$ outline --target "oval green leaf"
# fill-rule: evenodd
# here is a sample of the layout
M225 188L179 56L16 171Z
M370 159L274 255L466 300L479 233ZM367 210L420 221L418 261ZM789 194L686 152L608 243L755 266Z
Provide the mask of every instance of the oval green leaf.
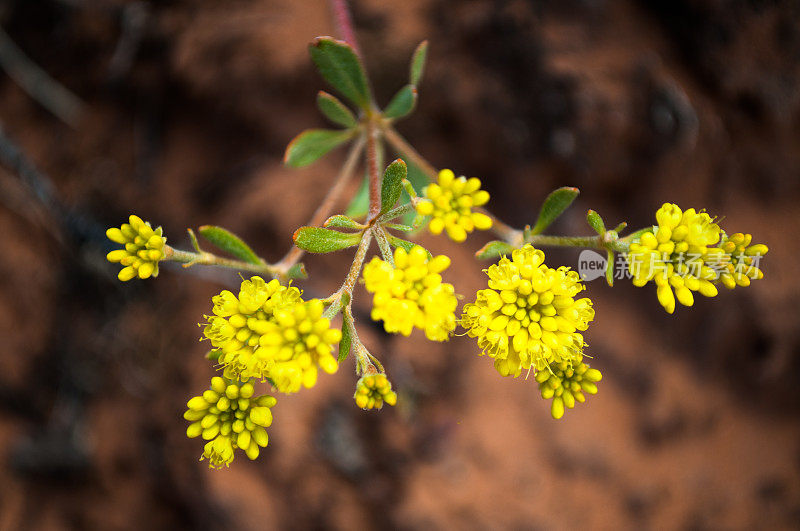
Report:
M308 277L305 267L303 263L297 263L290 268L287 272L286 276L290 279L307 279Z
M418 86L420 83L424 72L424 68L426 60L428 44L427 40L420 42L413 55L410 66L410 74L409 78L412 85Z
M243 240L231 232L223 228L209 225L205 225L198 229L200 234L211 243L220 249L241 260L253 264L264 264L263 260L259 258Z
M318 37L308 47L313 61L321 75L339 92L361 108L365 109L369 107L370 97L369 86L365 72L360 60L350 45L343 41L336 40L331 37Z
M599 235L603 235L607 232L603 221L600 215L595 211L590 209L587 213L587 222Z
M572 187L562 187L550 193L544 202L541 209L536 223L529 233L533 234L538 234L543 231L569 207L579 194L579 189Z
M284 157L284 163L289 166L297 168L305 166L312 163L330 151L351 139L354 134L350 131L343 131L320 129L311 129L303 132L292 140L286 150Z
M350 330L352 323L347 313L348 312L343 312L343 322L341 332L341 339L339 343L339 349L338 362L341 363L346 360L351 349L352 341Z
M336 124L349 128L356 126L357 122L355 115L339 100L332 95L323 91L319 91L317 97L317 106L321 113L331 121Z
M415 109L417 98L417 91L414 85L406 85L397 92L387 106L383 113L386 118L395 119L400 119L410 114Z
M297 247L311 253L329 253L358 245L362 237L362 233L344 233L329 229L318 227L302 227L295 232L293 236L294 242Z
M385 170L382 182L381 195L381 207L380 214L384 214L393 208L397 202L403 190L402 185L402 181L407 177L407 167L405 163L402 159L396 159Z
M608 251L608 256L605 274L608 285L613 287L614 277L615 257L615 253L612 251Z
M355 229L360 230L366 227L347 216L343 215L335 215L330 217L323 223L323 227L329 227L344 228Z
M503 241L490 241L475 253L476 258L481 259L493 259L505 255L510 255L514 248L513 246Z

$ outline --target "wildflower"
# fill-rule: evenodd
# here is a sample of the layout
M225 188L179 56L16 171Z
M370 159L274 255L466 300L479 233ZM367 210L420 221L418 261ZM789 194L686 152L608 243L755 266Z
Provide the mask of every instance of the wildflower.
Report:
M330 320L322 316L325 308L321 300L313 300L276 309L274 313L274 320L264 327L255 356L267 364L267 375L278 390L285 393L297 392L301 386L308 388L314 386L317 380L318 367L330 374L338 370L338 362L332 354L334 344L338 344L341 339L341 330L330 328Z
M475 229L486 230L492 226L492 221L490 217L482 213L472 211L472 207L482 206L489 201L489 193L480 189L481 181L476 178L455 177L454 173L447 168L439 172L438 183L432 183L423 190L424 199L417 204L416 209L419 214L425 216L432 216L428 229L434 234L439 234L445 229L450 238L457 242L465 241L467 234Z
M261 447L266 447L268 443L268 436L265 428L270 426L272 422L271 408L276 404L276 399L268 395L254 396L254 386L250 381L241 382L215 376L211 381L211 388L188 402L184 418L192 422L187 429L187 437L192 438L200 436L207 441L201 459L208 459L210 468L226 467L234 460L234 449L242 449L250 460L257 459Z
M127 281L137 276L142 279L159 276L158 262L164 258L164 248L166 241L161 227L153 229L149 222L144 221L136 215L130 215L129 222L118 228L114 227L107 230L106 234L109 239L124 246L124 248L112 251L107 254L107 260L113 263L120 263L123 267L118 274L118 278L122 281Z
M266 281L257 275L242 281L238 296L227 290L212 298L213 305L213 316L206 316L207 322L204 328L204 335L216 349L211 353L225 368L225 376L232 379L263 378L267 377L269 369L267 360L256 355L262 335L270 329L270 324L275 322L275 310L294 305L302 302L300 289L281 285L278 280Z
M751 280L763 278L763 272L758 268L760 257L768 253L768 247L763 244L751 244L753 235L738 233L728 236L723 232L723 236L718 247L709 250L709 254L706 260L712 269L719 274L719 282L727 288L732 289L738 286L749 287Z
M477 338L481 351L495 359L494 366L501 375L518 377L523 369L541 371L553 363L578 362L585 344L581 331L585 331L595 315L590 298L575 299L576 295L585 289L577 272L565 267L554 269L544 264L544 253L527 243L523 248L512 251L512 260L505 257L487 270L489 289L478 290L475 302L465 305L460 323L470 337Z
M666 203L656 212L657 226L643 233L631 244L627 258L634 285L641 287L652 281L656 284L658 300L668 313L674 313L676 300L685 306L692 306L694 302L693 291L712 298L718 294L717 284L721 283L730 288L749 285L751 278L761 278L763 274L754 264L755 258L765 254L768 248L763 245L748 246L752 238L739 233L728 238L709 214L691 209L683 211L675 204Z
M359 379L356 386L356 390L354 397L357 406L363 409L381 409L384 403L394 406L397 400L397 394L391 389L391 384L385 374L369 374Z
M458 302L452 284L442 282L441 272L449 267L450 259L443 254L429 259L426 249L415 245L409 252L402 248L397 248L394 253L394 268L390 263L375 257L366 266L363 273L366 289L374 295L371 316L373 320L383 320L385 330L390 333L399 333L408 337L414 327L424 330L427 338L436 341L446 341L455 327L455 310Z
M547 399L552 399L551 414L554 419L559 419L564 415L565 407L570 409L574 408L576 402L583 403L586 399L584 392L593 395L597 393L596 383L602 379L602 374L597 369L593 369L583 362L581 357L571 363L564 361L550 364L548 370L541 370L535 376L542 398Z

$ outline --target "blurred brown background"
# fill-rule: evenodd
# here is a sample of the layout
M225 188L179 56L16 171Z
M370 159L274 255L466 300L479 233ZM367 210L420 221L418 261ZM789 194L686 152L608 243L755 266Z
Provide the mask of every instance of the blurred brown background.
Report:
M379 101L383 103L405 82L409 56L419 40L430 39L429 61L417 112L399 128L436 165L483 178L497 215L518 226L532 222L543 196L558 185L578 186L583 194L552 232L585 234L585 209L596 208L610 224L648 225L663 201L703 208L724 217L723 226L769 244L764 281L665 315L652 289L589 283L598 316L587 334L594 365L604 372L600 394L554 422L533 381L502 379L467 337L441 344L386 336L368 317L369 298L359 287L355 309L365 343L382 359L400 395L399 406L365 414L354 406L352 360L311 390L279 399L269 447L255 463L240 456L228 471L210 471L198 460L203 443L185 438L184 402L206 386L212 373L196 325L219 289L236 285L236 274L165 266L157 281L119 283L103 255L110 248L102 232L134 212L164 227L171 244L188 247L185 228L218 223L246 237L267 259L276 260L289 248L293 229L305 223L338 169L341 151L300 172L281 167L283 147L303 128L326 126L313 106L316 91L326 87L309 62L305 45L316 35L336 33L324 0L228 0L220 1L6 0L0 10L0 23L10 37L2 39L0 178L0 529L307 529L566 529L570 528L789 529L800 523L800 344L797 269L800 208L800 5L795 1L526 1L357 0L353 12ZM72 128L46 110L6 74L20 65L12 43L84 102ZM427 248L455 258L448 278L468 299L486 278L471 254L490 238L480 233L458 247L444 238L422 237ZM348 253L304 259L312 278L300 284L308 295L324 296L334 290L347 270ZM576 266L578 251L549 251L548 262Z

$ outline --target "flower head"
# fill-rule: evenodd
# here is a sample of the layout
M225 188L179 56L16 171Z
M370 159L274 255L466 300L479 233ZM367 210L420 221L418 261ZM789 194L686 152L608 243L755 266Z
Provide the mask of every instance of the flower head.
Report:
M465 241L467 234L475 229L484 230L489 229L492 224L491 218L481 212L473 212L472 208L484 205L489 199L489 193L480 189L481 181L476 178L455 177L454 173L447 168L439 172L438 183L432 183L423 190L424 199L415 206L418 213L425 216L432 216L428 229L434 234L440 234L444 229L452 240L459 242Z
M391 384L385 374L369 374L364 376L358 380L354 397L357 406L363 409L381 409L384 403L394 406L397 400L397 394L391 389Z
M268 436L265 428L270 426L272 422L271 408L275 405L276 399L268 395L254 396L254 386L250 381L244 382L235 381L220 377L214 377L211 381L211 388L188 402L184 418L191 422L187 430L187 437L194 438L200 436L207 441L202 458L209 459L209 467L216 468L228 465L234 460L234 449L242 449L251 461L257 458L261 447L266 447L268 443Z
M107 260L113 263L120 263L123 267L118 274L118 278L123 281L127 281L137 276L142 279L158 276L158 262L164 258L164 248L166 241L161 227L153 229L149 222L144 221L136 215L130 215L129 222L118 228L109 228L106 232L107 237L116 243L121 244L125 248L112 251L107 254Z
M265 329L259 340L260 347L255 352L256 357L266 362L268 376L279 391L286 393L296 392L303 386L309 388L315 385L319 368L330 374L338 370L338 362L332 354L333 346L341 340L341 330L330 328L330 320L323 316L324 307L322 301L315 299L278 309L274 313L274 319Z
M583 403L586 399L583 393L594 394L598 393L596 383L602 379L602 374L596 369L592 369L579 358L571 362L563 361L556 363L551 363L548 369L539 371L535 376L542 398L547 399L552 399L551 414L554 419L560 419L564 414L566 408L574 408L576 402Z
M723 236L717 248L710 249L706 261L713 270L718 273L720 283L730 290L738 286L746 287L754 280L763 278L763 273L759 267L760 258L768 252L768 247L763 244L752 244L752 235L748 234L738 233L728 236L723 231Z
M429 259L427 251L419 246L414 246L409 253L404 248L397 248L394 253L394 267L388 262L375 257L365 267L363 273L366 289L374 295L371 315L373 320L383 320L385 330L390 333L399 333L408 337L414 327L424 330L427 338L436 341L446 341L455 327L455 310L458 302L452 284L442 282L441 272L449 267L450 259L443 254Z
M247 280L242 280L238 296L227 290L212 298L214 315L208 316L204 329L204 335L218 351L218 360L225 368L226 376L232 379L256 377L263 378L268 376L268 362L263 357L256 355L262 335L271 329L270 324L274 323L276 310L302 303L301 291L294 287L281 285L278 280L265 281L262 277L254 276Z
M641 287L652 281L656 284L658 300L668 313L674 313L676 301L686 306L692 306L694 302L694 291L711 298L719 293L716 284L721 283L730 288L749 285L750 279L763 277L755 262L768 250L764 245L750 245L751 237L739 233L728 238L708 213L693 209L682 210L675 204L665 203L656 213L657 226L640 234L631 244L627 258L634 285Z
M595 316L590 298L575 298L584 288L578 273L566 267L551 268L544 264L544 253L527 244L521 248L513 251L511 261L506 256L486 271L489 278L488 289L477 291L476 302L465 305L461 321L469 336L477 339L482 352L495 359L494 366L502 376L519 376L523 369L542 371L553 363L580 361L585 342L582 333Z
M266 282L261 277L255 276L242 282L238 296L226 290L213 298L213 316L207 316L204 335L217 350L213 354L225 368L225 376L232 379L262 378L271 380L276 389L285 393L297 392L301 387L311 387L316 383L318 367L331 374L337 370L338 364L332 354L333 346L341 340L341 331L330 328L330 320L322 316L324 307L319 299L304 301L298 288L282 286L278 280Z

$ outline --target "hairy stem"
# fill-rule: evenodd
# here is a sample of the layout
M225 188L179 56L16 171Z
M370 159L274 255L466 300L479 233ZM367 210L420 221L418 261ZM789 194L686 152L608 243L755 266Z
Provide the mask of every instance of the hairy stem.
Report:
M350 270L339 291L346 292L351 295L362 268L372 237L372 231L366 231L363 235L352 264Z
M330 4L332 9L337 27L342 39L350 44L353 49L360 55L360 51L355 34L353 26L352 19L347 0L331 0Z
M615 237L610 237L608 232L606 236L600 235L581 237L555 236L543 235L530 235L525 238L525 243L530 243L535 246L577 247L616 251L619 252L627 252L629 247L628 243L621 241Z
M381 226L377 225L372 228L372 232L374 232L379 248L384 260L391 264L394 268L394 262L392 249L389 243L385 230Z
M362 134L352 145L345 161L333 185L308 222L307 226L320 226L327 218L352 177L360 156L363 151L365 143L365 138ZM296 264L303 255L304 251L294 245L289 251L276 265L279 270L285 272L295 264Z
M223 267L273 276L277 275L281 272L278 267L266 263L258 264L254 264L237 260L221 257L208 252L192 252L179 250L167 245L164 249L165 255L164 261L171 261L181 263L185 267L189 267L195 265L203 265Z
M369 118L367 121L367 157L368 173L369 195L369 210L368 221L372 220L380 213L380 189L381 177L380 175L378 145L380 132L373 119Z

